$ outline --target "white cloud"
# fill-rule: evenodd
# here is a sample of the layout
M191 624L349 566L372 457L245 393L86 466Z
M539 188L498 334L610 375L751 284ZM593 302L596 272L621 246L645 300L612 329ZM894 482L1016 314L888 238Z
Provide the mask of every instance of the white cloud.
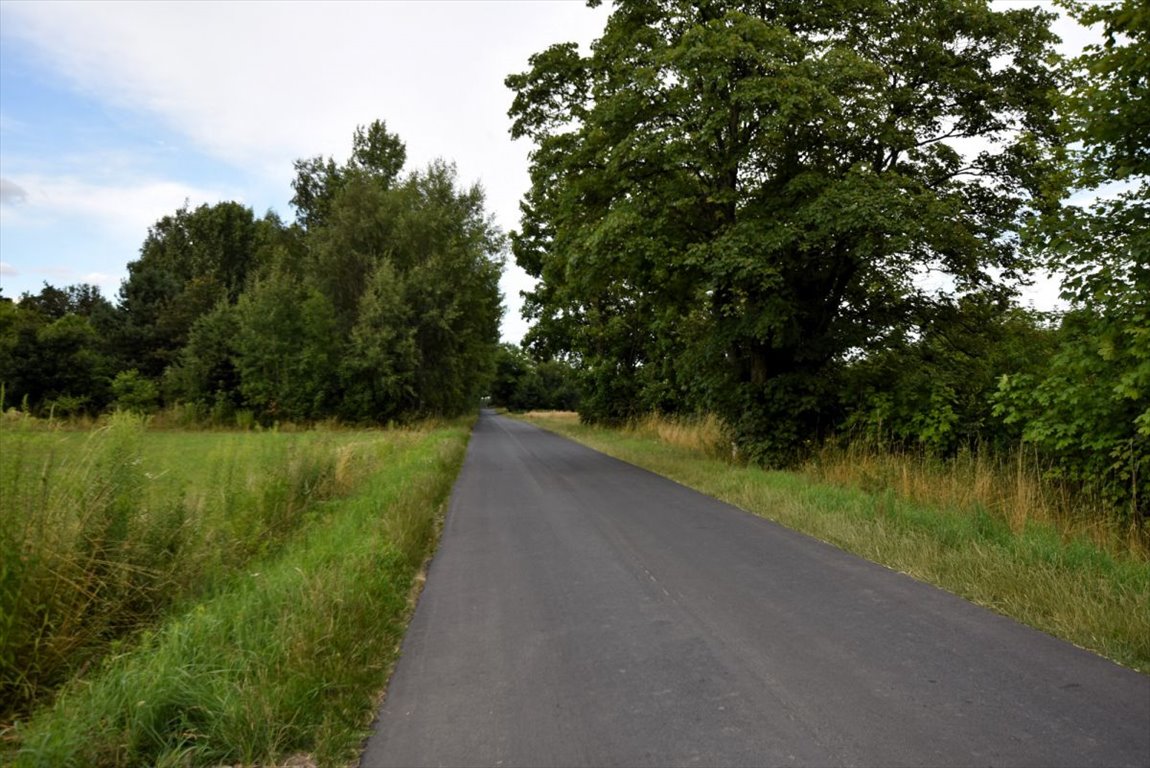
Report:
M123 181L115 184L95 182L76 177L28 175L20 177L20 185L28 191L22 206L5 206L0 235L6 260L2 273L4 293L12 297L26 291L37 292L45 281L55 285L64 285L82 282L98 285L106 296L113 296L125 277L127 262L136 257L149 227L187 202L193 205L231 198L216 191L200 189L177 182L144 179Z
M31 175L22 177L20 186L25 191L24 206L5 215L4 227L29 228L51 225L62 221L88 228L103 229L141 241L150 226L163 216L172 213L187 201L194 205L201 202L214 202L228 197L218 191L200 189L177 182L161 180L129 180L119 184L99 183L76 177Z
M420 164L440 155L458 161L462 172L482 179L494 191L509 168L522 176L526 150L512 147L507 135L510 94L502 85L505 75L525 68L528 56L551 43L573 38L588 43L601 29L606 14L571 3L178 3L120 4L60 2L13 4L7 9L18 23L11 32L34 44L75 86L98 99L161 116L175 132L188 136L200 147L239 166L287 177L294 158L319 154L345 155L354 126L381 117L408 142L413 160Z
M0 262L0 275L9 276L18 276L20 273L14 266L6 262Z
M32 269L26 273L16 272L7 273L0 270L0 274L15 276L19 275L28 278L18 293L28 292L37 294L45 282L58 287L83 283L97 286L106 298L113 297L118 289L121 281L127 275L121 274L114 275L102 272L82 272L67 266L46 266Z

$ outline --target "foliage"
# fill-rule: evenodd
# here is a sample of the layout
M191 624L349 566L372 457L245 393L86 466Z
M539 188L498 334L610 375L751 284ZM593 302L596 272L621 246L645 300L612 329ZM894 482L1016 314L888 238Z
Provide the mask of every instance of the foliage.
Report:
M325 385L333 391L312 399L313 412L337 414L352 420L386 420L419 414L458 414L475 405L491 374L501 312L498 284L503 238L484 211L483 191L477 186L459 189L454 166L438 160L422 171L399 175L405 153L402 143L379 122L356 132L352 156L344 165L317 159L299 166L295 185L301 221L307 228L303 263L279 265L280 270L294 270L331 308L328 349L338 348L338 363L325 371L337 373Z
M327 298L315 288L289 274L278 272L259 280L242 295L236 306L237 335L235 339L235 362L240 378L240 389L245 402L261 410L270 417L300 420L329 411L336 395L335 371L340 355L334 310Z
M532 56L529 71L511 76L513 135L532 140L532 185L513 247L518 264L543 281L526 306L541 328L532 340L574 352L587 372L585 406L592 418L624 419L649 405L690 410L702 402L720 410L749 454L768 461L785 461L802 441L818 434L836 390L828 375L851 349L868 348L925 320L949 300L914 279L930 270L947 274L958 292L993 289L1027 266L1012 234L1025 211L1044 206L1057 182L1050 159L1058 138L1050 97L1058 80L1046 62L1051 55L1050 15L1034 9L992 10L988 3L946 2L907 5L868 0L831 4L620 2L588 57L566 43Z
M416 394L413 377L419 363L419 351L411 315L412 309L404 300L405 284L390 262L382 262L374 269L360 302L359 315L351 331L349 352L340 363L340 376L345 383L344 410L352 414L373 413L381 420L394 418L413 406Z
M1150 470L1150 126L1145 105L1150 94L1150 74L1145 61L1150 41L1150 9L1132 0L1094 5L1070 4L1071 9L1084 24L1101 24L1105 42L1091 47L1073 64L1075 73L1065 105L1072 140L1079 142L1068 151L1074 184L1094 196L1086 205L1070 203L1036 221L1030 232L1032 249L1043 251L1064 276L1062 296L1074 309L1064 318L1059 345L1046 370L1035 375L1004 378L996 407L1006 419L1021 426L1024 436L1057 462L1056 472L1105 492L1135 524L1150 515L1150 499L1143 489ZM1117 190L1107 188L1109 182L1119 182Z
M211 206L204 204L191 211L186 204L172 215L164 217L151 227L141 249L139 258L128 265L129 277L121 286L120 303L122 318L118 341L126 368L136 368L145 376L156 379L176 360L194 323L222 300L234 302L247 283L248 277L266 254L261 242L261 230L283 227L273 215L258 223L250 209L234 202L222 202Z
M560 360L547 360L537 361L521 348L511 344L500 344L496 356L495 371L490 390L490 400L493 405L505 407L513 411L546 410L572 411L578 408L580 397L577 373L568 363Z
M145 411L161 406L207 415L216 423L338 418L356 422L377 422L462 413L477 404L492 374L501 311L498 282L502 266L503 236L486 212L481 188L460 186L454 166L441 160L404 174L405 146L380 120L354 131L351 155L345 163L319 157L297 162L294 184L297 224L287 226L272 212L257 220L250 209L234 201L179 209L151 227L114 307L93 286L51 287L17 302L0 301L0 378L7 398L37 411L98 413L111 405Z
M4 383L6 396L31 413L71 416L100 412L107 404L110 396L107 376L117 365L108 338L116 326L116 310L93 285L81 284L58 288L45 283L38 294L23 293L18 303L0 300L0 380Z
M46 283L39 294L23 294L18 303L5 300L0 301L0 381L4 383L6 400L13 403L25 403L34 413L69 415L84 412L99 412L109 403L108 377L116 366L108 336L114 326L115 310L94 285L80 284L60 289Z
M1051 473L1079 482L1088 489L1105 494L1126 519L1136 522L1150 514L1150 501L1138 491L1150 474L1150 408L1147 404L1147 389L1150 385L1150 341L1145 320L1142 338L1128 336L1119 321L1103 319L1085 310L1068 314L1063 320L1058 347L1046 368L1038 375L1017 374L1003 377L998 390L996 410L1007 422L1020 425L1023 437L1036 445L1057 462Z
M211 310L198 318L189 331L188 343L181 349L177 362L166 370L164 384L170 398L180 402L210 406L219 406L225 410L232 411L241 398L239 373L235 367L236 343L239 330L236 306L221 301Z
M1031 375L1045 370L1056 343L1056 331L1044 323L1041 316L990 297L971 295L951 304L941 304L917 337L900 336L887 339L883 348L851 362L843 371L841 394L844 412L843 432L877 446L921 447L938 454L951 455L960 449L978 444L984 449L1010 450L1017 442L1020 431L994 414L993 400L1001 377Z
M136 369L130 369L118 373L111 382L111 388L114 399L114 403L117 408L138 413L148 413L154 410L158 404L159 394L158 388L153 380L142 377Z

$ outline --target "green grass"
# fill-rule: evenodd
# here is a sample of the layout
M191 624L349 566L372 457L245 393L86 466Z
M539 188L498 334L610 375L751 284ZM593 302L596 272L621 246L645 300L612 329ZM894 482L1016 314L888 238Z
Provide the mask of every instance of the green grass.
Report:
M877 482L873 476L858 485L826 482L826 469L813 467L804 472L775 472L737 465L720 457L712 441L685 436L674 430L657 431L648 424L629 430L612 430L579 424L572 414L527 414L529 421L766 518L942 588L1145 673L1150 673L1150 562L1143 547L1127 545L1121 537L1107 544L1048 520L1028 519L1021 521L1007 509L977 503L928 503L921 487L913 497L899 492L899 482Z
M323 765L353 762L393 663L411 608L419 568L432 549L443 506L463 456L469 430L465 424L374 432L226 433L149 432L123 419L92 435L38 430L1 434L5 447L19 443L21 458L14 469L4 459L5 520L21 519L5 531L6 545L24 554L19 572L6 574L7 668L24 671L53 662L40 649L73 631L61 617L75 604L106 602L104 612L115 615L124 595L155 594L150 611L130 610L100 632L80 632L86 663L65 665L65 682L42 680L33 699L5 729L4 756L19 765L179 765L270 764L301 753ZM29 595L62 596L48 634L30 645L10 642L37 631L27 623ZM166 535L176 542L169 564L156 561ZM94 616L90 608L69 620L85 626ZM49 467L31 483L28 469ZM105 484L104 491L84 490L86 483ZM37 535L51 533L51 542L39 545ZM63 569L76 576L51 581ZM117 589L95 586L102 578ZM103 570L96 579L82 569Z

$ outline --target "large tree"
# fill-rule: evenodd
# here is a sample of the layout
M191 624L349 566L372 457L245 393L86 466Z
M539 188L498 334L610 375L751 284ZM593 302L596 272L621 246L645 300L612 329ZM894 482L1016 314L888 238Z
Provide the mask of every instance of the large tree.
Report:
M484 210L484 195L480 186L461 187L453 164L435 160L425 169L403 173L405 146L380 120L355 130L352 155L342 164L320 158L298 163L294 203L299 223L306 228L301 276L325 298L333 311L333 344L340 344L338 414L353 420L388 419L419 414L457 414L477 403L493 370L501 307L499 285L504 237Z
M534 343L569 346L588 371L586 403L593 417L623 417L639 403L673 407L703 402L720 409L749 452L766 461L782 461L818 427L834 366L853 350L865 350L896 330L925 321L944 294L992 290L1027 267L1013 235L1023 217L1057 191L1049 155L1058 138L1051 98L1056 88L1048 14L1036 9L993 10L985 0L842 0L822 2L621 0L588 56L569 43L531 56L529 70L506 79L514 93L512 135L532 140L531 189L523 202L523 225L512 241L517 262L542 281L526 305L539 324ZM944 282L922 280L932 272L947 276Z
M151 227L140 251L140 257L128 264L129 278L121 285L120 302L123 322L119 342L126 367L136 368L146 377L157 378L176 361L194 323L220 301L235 302L261 258L283 226L273 214L256 221L250 208L228 201L192 209L186 204L172 215L163 217Z

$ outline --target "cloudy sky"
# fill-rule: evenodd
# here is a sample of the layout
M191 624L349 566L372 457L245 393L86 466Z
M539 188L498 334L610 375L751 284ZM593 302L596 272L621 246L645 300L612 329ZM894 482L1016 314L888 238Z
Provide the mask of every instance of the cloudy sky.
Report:
M489 208L505 231L517 227L517 203L527 186L527 143L510 141L505 75L526 69L528 56L556 42L590 43L602 31L608 8L589 9L577 1L269 3L161 2L28 2L0 0L0 289L7 298L38 291L44 281L60 286L89 281L113 298L151 223L181 206L237 199L261 215L270 208L289 220L293 159L321 154L346 159L354 127L380 118L407 143L410 168L440 157L456 162L462 182L479 181L487 191ZM516 342L526 329L518 314L518 294L531 280L511 264L502 283L508 308L503 329L505 338ZM1058 28L1072 50L1080 45L1081 35L1069 23Z
M527 143L510 141L505 75L525 69L529 55L559 41L591 42L604 28L606 9L589 9L580 2L119 3L9 2L0 2L0 288L10 299L42 286L92 282L113 298L150 225L188 200L194 205L234 198L261 214L271 208L290 221L292 160L320 154L346 159L354 127L380 118L407 143L410 168L440 157L456 162L462 182L480 181L501 227L516 227L518 199L527 187ZM510 308L504 321L504 335L516 341L523 333L516 294L531 283L518 269L509 269L502 285Z

